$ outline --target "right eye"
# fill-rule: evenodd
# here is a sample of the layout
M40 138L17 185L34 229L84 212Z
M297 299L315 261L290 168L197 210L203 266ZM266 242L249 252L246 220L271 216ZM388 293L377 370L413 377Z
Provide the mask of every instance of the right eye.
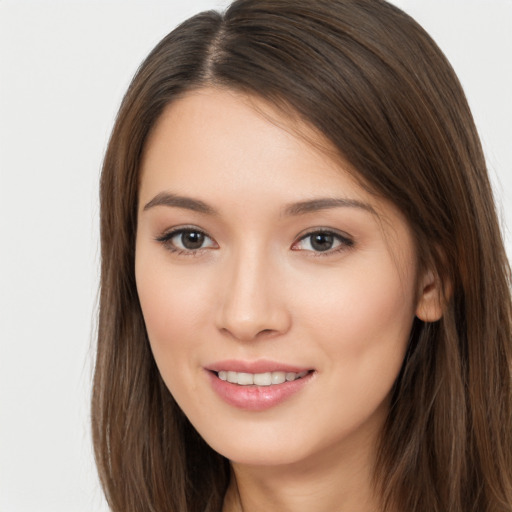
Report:
M216 248L217 244L204 232L196 228L179 228L166 233L163 235L157 238L157 241L162 243L166 248L172 252L178 252L181 254L193 254L198 251L210 248Z

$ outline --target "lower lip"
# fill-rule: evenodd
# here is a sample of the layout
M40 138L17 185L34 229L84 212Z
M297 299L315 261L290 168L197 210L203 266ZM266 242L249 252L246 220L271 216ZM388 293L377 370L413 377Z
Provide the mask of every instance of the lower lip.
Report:
M213 389L226 403L237 408L250 411L261 411L269 409L278 405L285 401L297 393L311 381L314 371L304 377L290 382L268 386L261 386L251 385L245 386L231 383L221 380L215 372L207 371Z

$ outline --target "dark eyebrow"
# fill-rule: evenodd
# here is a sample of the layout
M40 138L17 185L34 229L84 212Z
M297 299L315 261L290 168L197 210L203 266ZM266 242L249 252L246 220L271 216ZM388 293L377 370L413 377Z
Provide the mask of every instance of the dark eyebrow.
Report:
M190 210L205 214L214 215L218 213L210 206L200 200L165 192L162 192L158 194L144 206L143 211L145 211L156 206L164 206L181 208Z
M375 210L371 205L354 199L338 198L318 198L299 202L288 205L284 210L284 216L292 216L305 214L327 209L343 207L357 208L365 210L373 214L377 214Z
M349 207L362 209L374 214L376 213L373 207L366 203L357 200L342 198L320 198L293 203L285 207L284 212L284 216L292 216L301 215L327 209L343 207ZM200 200L165 192L161 192L144 206L143 211L145 211L156 206L164 206L181 208L190 210L209 215L217 215L217 212L211 206Z

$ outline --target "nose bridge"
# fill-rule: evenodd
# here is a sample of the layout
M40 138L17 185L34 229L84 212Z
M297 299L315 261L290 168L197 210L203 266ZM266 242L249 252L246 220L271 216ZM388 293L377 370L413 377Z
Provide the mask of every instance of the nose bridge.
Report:
M283 333L289 326L289 318L285 302L279 292L279 278L277 265L269 251L264 248L257 249L253 247L241 248L233 254L227 263L226 276L222 298L219 327L239 340L250 340L262 333Z

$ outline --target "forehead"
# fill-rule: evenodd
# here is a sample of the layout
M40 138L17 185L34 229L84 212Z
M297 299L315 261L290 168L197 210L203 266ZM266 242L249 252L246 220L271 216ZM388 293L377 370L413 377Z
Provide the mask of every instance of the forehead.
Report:
M349 168L328 141L299 119L285 114L262 99L223 89L205 88L187 94L168 105L154 127L146 143L141 166L141 196L172 183L173 187L186 187L192 184L198 192L203 189L212 197L220 186L224 192L251 187L254 193L263 186L268 192L282 188L297 192L302 187L308 189L303 192L329 194L329 190L342 186L353 195L364 196L364 191L353 178Z

